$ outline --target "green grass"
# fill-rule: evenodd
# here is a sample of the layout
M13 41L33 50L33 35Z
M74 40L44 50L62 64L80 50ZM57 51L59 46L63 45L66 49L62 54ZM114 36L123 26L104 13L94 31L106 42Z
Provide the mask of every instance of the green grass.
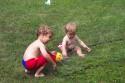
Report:
M45 0L0 0L0 57L0 83L38 83L95 83L125 83L125 43L125 4L125 0L52 0L52 6L47 6L44 4ZM70 60L65 61L61 64L58 64L58 71L53 72L46 70L48 73L46 77L42 78L36 78L25 76L21 62L23 54L27 46L31 42L36 39L35 31L40 24L47 24L53 28L54 34L53 40L49 43L47 47L51 50L58 50L57 46L59 42L61 42L62 38L64 35L63 27L66 23L71 21L75 21L78 25L78 29L77 33L84 42L92 48L92 52L88 54L85 59L81 59L77 56L71 56Z

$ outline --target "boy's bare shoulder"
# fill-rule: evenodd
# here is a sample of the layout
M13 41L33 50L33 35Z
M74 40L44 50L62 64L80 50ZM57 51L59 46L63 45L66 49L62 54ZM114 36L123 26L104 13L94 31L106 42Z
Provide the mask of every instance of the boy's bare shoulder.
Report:
M38 38L35 42L36 45L40 46L44 46L44 45Z
M37 47L44 46L44 45L41 41L37 39L38 40L36 40L30 44L32 45L30 46Z
M68 36L66 34L63 38L63 40L68 40Z
M75 39L81 39L77 36L79 35L75 35Z

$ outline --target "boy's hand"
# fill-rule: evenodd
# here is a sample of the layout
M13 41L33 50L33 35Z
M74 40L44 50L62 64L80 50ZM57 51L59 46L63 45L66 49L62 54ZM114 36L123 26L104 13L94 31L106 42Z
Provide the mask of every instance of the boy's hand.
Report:
M85 50L86 48L87 52L90 52L92 50L90 48L86 47Z
M87 51L90 52L91 50L89 47Z

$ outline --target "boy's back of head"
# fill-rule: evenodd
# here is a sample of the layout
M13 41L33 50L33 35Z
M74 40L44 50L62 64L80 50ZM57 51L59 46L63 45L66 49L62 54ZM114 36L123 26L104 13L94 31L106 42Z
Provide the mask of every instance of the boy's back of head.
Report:
M40 35L46 36L45 35L51 34L49 35L53 35L53 33L49 26L47 25L41 25L37 30L36 34L38 38Z

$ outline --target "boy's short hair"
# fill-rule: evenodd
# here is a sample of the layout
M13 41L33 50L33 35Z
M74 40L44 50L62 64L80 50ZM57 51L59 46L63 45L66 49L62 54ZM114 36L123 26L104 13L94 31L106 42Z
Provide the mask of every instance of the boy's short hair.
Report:
M65 28L65 32L68 33L68 32L73 33L77 32L76 31L76 27L77 29L76 23L72 22L70 22L66 24L64 28Z
M41 25L37 30L36 34L38 38L40 35L44 35L42 36L50 34L52 37L53 33L49 26L47 25Z

